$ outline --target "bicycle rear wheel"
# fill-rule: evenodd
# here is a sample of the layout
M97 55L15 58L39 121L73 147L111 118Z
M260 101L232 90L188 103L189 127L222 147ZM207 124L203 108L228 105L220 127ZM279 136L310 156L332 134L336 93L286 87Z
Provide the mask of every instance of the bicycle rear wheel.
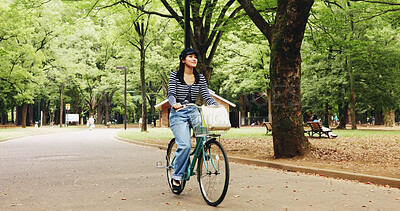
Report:
M168 184L172 191L173 189L171 181L172 179L172 175L174 171L175 159L175 154L177 147L177 145L175 141L175 138L172 138L170 142L167 149L166 162L166 167ZM185 186L186 182L184 178L181 182L182 183L182 187L180 192L175 194L180 194L183 190Z
M227 192L229 183L229 165L225 150L219 142L215 140L211 140L206 143L204 150L204 155L202 154L199 159L198 168L198 178L201 192L205 200L208 204L212 206L216 206L220 204L223 200Z

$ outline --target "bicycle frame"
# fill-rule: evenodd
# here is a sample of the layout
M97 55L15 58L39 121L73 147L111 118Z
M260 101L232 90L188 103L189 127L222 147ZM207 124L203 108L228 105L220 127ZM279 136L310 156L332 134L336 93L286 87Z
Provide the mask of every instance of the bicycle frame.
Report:
M190 122L196 137L196 143L189 155L187 165L184 170L184 174L179 187L174 184L173 174L175 169L175 155L178 146L175 138L171 139L168 145L166 156L166 167L162 166L162 162L158 161L156 165L157 168L166 168L168 184L173 193L179 195L184 190L186 182L190 180L190 177L197 174L197 178L202 196L209 206L217 206L225 199L229 184L229 165L228 158L224 149L219 140L221 136L220 131L211 130L209 131L207 127L203 127L203 122L200 126L198 120ZM193 116L192 114L198 115L189 110L189 117L193 120L192 116L196 118L199 116Z
M195 170L196 165L198 162L199 157L200 153L203 157L203 160L205 160L205 154L204 148L205 144L207 141L215 139L215 137L207 135L203 136L196 137L196 144L193 152L189 154L194 156L192 160L190 160L190 155L189 158L189 164L186 170L186 174L183 179L187 181L189 181L190 177L196 174ZM200 109L200 107L194 104L186 104L182 109L186 108L188 106L194 106L199 109ZM210 157L212 163L215 170L218 170L215 165L212 157ZM208 169L207 163L204 162L205 167L207 171L208 173L209 171L209 167ZM175 158L174 156L172 163L173 166L174 164ZM202 131L206 133L208 132L206 131ZM207 130L206 128L203 129Z
M204 148L205 144L207 141L212 139L211 137L210 139L207 137L196 137L196 145L192 153L190 154L193 154L193 159L188 162L190 163L187 169L187 173L184 179L187 181L191 178L189 177L195 175L195 171L194 170L197 163L197 161L199 158L200 152L203 157L203 161L205 159L205 155ZM207 170L208 172L208 169L207 164L205 164ZM190 160L190 157L189 158Z

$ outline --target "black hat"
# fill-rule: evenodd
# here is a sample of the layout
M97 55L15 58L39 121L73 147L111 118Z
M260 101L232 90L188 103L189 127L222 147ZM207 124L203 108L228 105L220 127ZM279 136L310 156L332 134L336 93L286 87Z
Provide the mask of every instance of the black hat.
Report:
M181 61L182 60L185 58L186 58L187 55L194 54L197 56L198 56L198 53L196 52L197 51L191 48L188 48L184 49L181 53L179 57Z

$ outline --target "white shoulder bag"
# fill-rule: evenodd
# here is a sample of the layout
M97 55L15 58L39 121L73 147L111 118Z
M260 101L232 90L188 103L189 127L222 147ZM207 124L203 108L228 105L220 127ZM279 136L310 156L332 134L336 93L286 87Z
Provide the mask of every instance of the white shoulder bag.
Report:
M208 106L202 105L201 109L203 116L203 121L205 125L209 131L222 130L227 130L231 128L231 126L229 118L229 114L225 108L226 107L220 106Z

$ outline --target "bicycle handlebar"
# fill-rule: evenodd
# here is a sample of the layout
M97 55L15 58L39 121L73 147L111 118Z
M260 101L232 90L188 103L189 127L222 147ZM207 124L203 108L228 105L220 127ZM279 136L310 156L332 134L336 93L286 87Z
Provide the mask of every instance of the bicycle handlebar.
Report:
M189 106L193 106L199 109L201 107L193 103L186 103L188 104L183 104L181 108L180 108L175 111L180 111L188 107Z
M196 105L198 104L192 103L185 103L187 104L183 104L183 106L175 111L180 111L188 107L189 106L193 106L199 109L201 109L201 106ZM216 105L211 105L214 106L219 107Z

